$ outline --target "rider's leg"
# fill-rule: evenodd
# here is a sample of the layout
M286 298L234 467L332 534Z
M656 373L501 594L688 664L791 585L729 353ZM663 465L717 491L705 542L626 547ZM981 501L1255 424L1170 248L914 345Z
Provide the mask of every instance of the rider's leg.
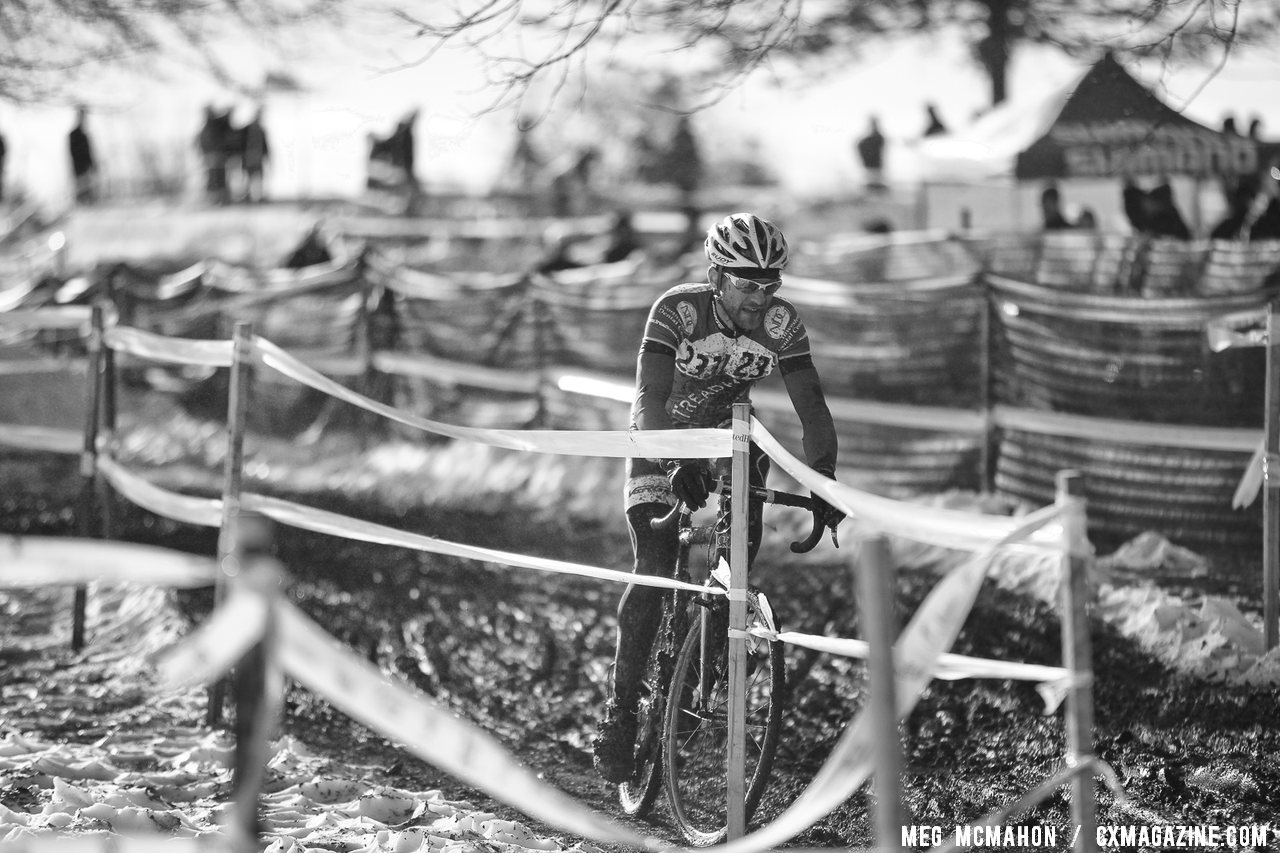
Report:
M609 781L620 782L631 776L635 727L635 718L645 666L660 623L663 589L629 584L619 603L617 641L609 701L594 747L597 770ZM634 573L671 576L678 552L678 535L674 526L655 532L649 522L668 513L675 502L667 478L656 464L643 459L628 460L627 497L627 517L634 557Z
M663 589L648 586L629 585L620 600L618 611L618 635L613 678L614 701L622 708L634 710L639 698L639 687L650 649L656 635L661 617ZM667 514L671 508L662 503L647 503L628 509L627 515L634 555L634 573L670 577L677 558L678 542L674 525L657 532L651 528L650 521Z

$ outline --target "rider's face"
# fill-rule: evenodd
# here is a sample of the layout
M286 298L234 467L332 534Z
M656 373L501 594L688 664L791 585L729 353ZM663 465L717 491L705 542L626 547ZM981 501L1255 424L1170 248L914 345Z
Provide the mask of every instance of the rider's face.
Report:
M718 288L721 304L728 318L738 330L746 332L754 330L761 325L778 285L779 280L776 273L768 275L764 281L743 279L713 265L709 270L709 281Z

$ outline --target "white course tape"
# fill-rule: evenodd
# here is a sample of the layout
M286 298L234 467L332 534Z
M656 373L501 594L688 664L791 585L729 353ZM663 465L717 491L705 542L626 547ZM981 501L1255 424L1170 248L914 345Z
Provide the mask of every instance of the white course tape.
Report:
M939 432L968 434L985 432L990 426L986 413L967 409L883 403L848 399L828 398L828 404L832 415L840 422L894 426ZM762 410L789 412L795 410L785 392L767 391L754 391L752 397L753 405Z
M1028 516L1021 525L989 549L973 557L944 577L925 598L894 646L898 718L909 715L931 679L938 657L952 646L974 603L990 562L999 548L1027 537L1052 522L1062 511L1057 507L1047 507ZM874 730L870 715L864 710L848 725L832 753L808 787L781 816L752 835L716 848L727 853L755 853L784 843L829 813L860 787L873 771L874 745L881 734Z
M801 462L776 440L759 421L753 417L751 438L766 454L803 485L860 522L887 533L923 543L960 550L978 551L1006 538L1012 530L1021 529L1022 519L930 507L882 497L858 490L820 475ZM1037 525L1031 543L1058 551L1061 536L1060 529L1056 525L1042 530Z
M167 337L129 327L112 327L105 332L105 343L111 348L150 360L179 364L227 367L233 363L232 347L234 342L227 340L196 340Z
M1062 667L976 658L946 653L939 656L932 674L936 679L955 680L981 678L1050 682L1059 680L1069 675L1069 671ZM869 643L863 640L844 638L837 638L793 632L780 632L770 638L786 643L842 656L865 659L869 651ZM766 632L752 629L762 637Z
M71 371L83 372L88 362L85 358L41 358L37 359L12 359L0 360L0 376L13 375L24 375L44 373L59 373Z
M425 378L441 384L464 385L512 393L527 394L534 393L539 383L540 373L533 370L510 370L474 365L443 359L423 353L405 353L378 349L372 356L373 365L381 372L404 376Z
M731 431L724 429L578 431L574 430L504 430L461 427L419 417L378 402L347 388L309 367L265 339L255 337L255 350L262 363L295 380L340 399L403 424L437 434L515 450L583 456L667 458L718 458L731 456Z
M227 597L197 629L178 643L162 652L155 660L161 687L170 690L178 690L213 682L231 669L262 636L267 624L268 600L261 594L247 589L241 584L232 584Z
M175 587L209 586L214 581L216 566L212 559L158 547L101 540L3 535L0 539L0 588L18 588L88 584L97 581L109 583L131 583Z
M1247 346L1265 346L1267 342L1267 308L1263 307L1218 316L1206 323L1206 341L1212 352L1220 352L1232 347Z
M655 839L646 838L592 811L558 789L544 783L506 751L496 739L469 722L460 719L425 696L387 679L381 671L332 638L293 605L282 602L278 608L282 666L290 676L352 717L390 739L405 745L411 752L457 778L543 822L585 838L656 850L669 846Z
M999 427L1044 434L1132 444L1243 452L1250 452L1258 438L1258 429L1250 429L1162 425L1153 423L1140 424L1118 420L1029 410L997 404L993 411L994 422Z
M241 508L260 512L281 523L307 530L375 544L382 544L553 573L590 577L619 583L724 595L724 590L670 579L541 558L445 541L263 495L244 493L241 497ZM98 467L114 488L130 501L158 515L196 525L216 527L221 526L221 499L201 498L178 494L155 486L106 457L98 457Z
M98 469L118 492L133 503L158 515L191 524L216 528L221 526L221 500L186 496L163 489L128 471L107 456L99 456L97 460Z
M1240 481L1233 494L1232 509L1239 509L1252 505L1256 499L1263 485L1264 479L1264 462L1266 457L1265 436L1257 444L1250 459L1246 465Z
M724 594L724 590L670 579L529 556L487 548L454 543L369 522L267 496L247 493L242 496L242 507L262 513L281 523L308 530L355 540L406 548L552 573L574 575L630 584L703 593Z
M6 424L0 424L0 446L24 450L68 454L80 453L83 449L84 441L83 433L79 431L53 427Z
M91 306L49 306L32 309L22 309L0 312L0 326L18 326L25 329L56 330L74 330L84 328L87 332L87 327L91 320Z

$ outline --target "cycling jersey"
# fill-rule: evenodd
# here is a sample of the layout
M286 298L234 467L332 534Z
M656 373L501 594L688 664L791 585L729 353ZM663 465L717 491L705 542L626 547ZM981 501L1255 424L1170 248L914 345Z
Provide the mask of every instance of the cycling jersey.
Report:
M786 299L774 296L759 327L743 334L721 319L715 309L715 288L709 283L677 285L657 300L650 311L640 351L670 355L675 361L673 384L664 408L677 426L717 427L731 418L733 403L748 400L750 387L779 367L784 374L813 366L807 332L794 306Z

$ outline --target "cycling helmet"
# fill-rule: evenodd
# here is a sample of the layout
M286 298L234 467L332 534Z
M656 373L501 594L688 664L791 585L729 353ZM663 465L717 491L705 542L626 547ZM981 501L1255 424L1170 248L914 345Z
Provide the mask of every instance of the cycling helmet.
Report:
M749 213L735 213L726 217L708 230L704 246L707 259L718 266L734 268L753 268L782 271L786 266L789 257L787 244L784 235L773 223Z

